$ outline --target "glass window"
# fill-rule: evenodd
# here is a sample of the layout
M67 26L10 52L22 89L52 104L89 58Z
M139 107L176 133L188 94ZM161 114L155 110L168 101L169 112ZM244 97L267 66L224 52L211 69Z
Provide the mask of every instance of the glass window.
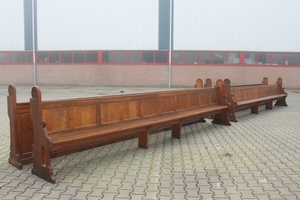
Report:
M9 58L9 54L6 52L4 53L0 53L0 63L8 63Z
M102 52L102 62L105 63L113 63L114 61L114 52L110 51L111 52L107 51L103 51L105 52Z
M270 65L270 53L259 53L258 60L258 64Z
M298 59L299 61L298 54L286 54L286 63L284 64L289 65L298 65Z
M244 64L257 64L257 53L245 53Z
M84 63L85 61L85 52L74 52L74 62L77 63Z
M129 63L140 63L140 52L129 52Z
M12 52L11 55L11 63L20 63L21 61L20 54L21 56L20 52Z
M47 63L48 61L48 53L46 52L38 52L38 62L41 63Z
M198 64L198 52L186 52L186 63L193 64Z
M168 52L163 52L160 51L156 52L156 63L168 63Z
M66 63L72 63L72 52L61 52L61 62Z
M22 63L33 63L33 52L23 52L22 55Z
M127 52L116 52L116 62L119 63L127 63Z
M59 63L60 61L60 52L49 52L49 62L52 63Z
M200 52L200 63L205 64L213 63L212 62L212 52Z
M273 53L272 56L272 65L284 65L284 54L282 53Z
M93 52L86 52L86 62L89 63L98 63L98 52L91 51Z
M142 53L142 62L145 63L154 63L154 52L152 51L145 51L143 52Z
M226 53L224 52L214 52L214 63L217 64L226 64Z
M231 64L239 64L240 62L240 53L238 52L231 52L229 53L228 54L228 62L226 63Z
M172 63L177 64L183 64L184 62L184 52L172 52Z

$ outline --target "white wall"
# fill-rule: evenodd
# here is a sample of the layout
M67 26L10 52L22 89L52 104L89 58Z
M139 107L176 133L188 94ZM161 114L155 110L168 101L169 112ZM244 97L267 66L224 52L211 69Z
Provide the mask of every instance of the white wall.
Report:
M300 0L200 0L174 0L174 50L220 50L265 51L281 51L300 52Z
M1 40L0 47L0 51L24 50L24 20L23 1L17 0L1 0L0 5L0 42Z
M157 49L158 43L158 0L100 0L38 0L37 8L38 10L38 46L39 50L94 50L124 49L128 50L133 49Z

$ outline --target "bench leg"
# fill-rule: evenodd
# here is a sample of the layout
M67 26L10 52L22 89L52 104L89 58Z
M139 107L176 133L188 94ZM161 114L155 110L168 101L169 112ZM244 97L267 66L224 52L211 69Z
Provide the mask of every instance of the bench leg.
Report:
M207 121L203 118L200 118L199 122L201 123L205 123Z
M269 109L272 110L273 106L273 101L269 102L267 102L265 108L265 109Z
M149 133L150 131L148 130L143 132L142 132L138 134L138 147L146 149L148 149L149 143Z
M217 124L226 125L230 126L231 125L229 119L228 110L226 109L227 110L223 110L222 113L216 114L214 116L212 123Z
M181 123L173 124L172 127L172 138L175 138L180 139L181 137L181 131L182 123L180 122Z
M259 105L258 104L251 107L251 113L258 114L259 112Z
M276 101L275 106L287 106L286 99L287 98L282 98L284 99L280 99Z
M48 152L45 147L41 147L41 149L36 149L38 148L37 145L34 145L34 159L33 163L32 174L34 174L40 177L49 182L54 184L56 182L55 178L53 174L53 170L51 166L51 159L49 154L46 153Z

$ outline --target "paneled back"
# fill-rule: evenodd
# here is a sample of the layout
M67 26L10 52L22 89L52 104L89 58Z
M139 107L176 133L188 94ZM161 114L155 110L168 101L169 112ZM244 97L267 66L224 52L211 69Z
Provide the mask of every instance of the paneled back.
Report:
M250 86L244 87L246 86L231 86L230 89L230 93L233 94L234 99L237 101L245 99L249 99L259 97L268 96L278 94L280 94L280 88L278 84L272 84L266 85L260 84L262 85L256 85Z
M110 124L158 115L174 112L187 109L191 109L199 107L203 107L211 105L218 104L218 100L219 90L217 86L213 88L195 89L154 92L135 94L128 94L112 96L96 97L47 101L42 101L42 109L41 118L47 122L47 131L54 131L97 126L103 126Z

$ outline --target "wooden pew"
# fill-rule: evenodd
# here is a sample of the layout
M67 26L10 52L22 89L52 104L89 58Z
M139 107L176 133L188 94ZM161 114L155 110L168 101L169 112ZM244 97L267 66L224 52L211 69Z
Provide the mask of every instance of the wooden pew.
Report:
M8 159L9 163L13 165L19 169L22 169L23 165L34 162L33 161L32 149L33 145L33 131L32 124L30 116L30 103L26 102L18 103L17 100L17 92L16 88L14 84L10 84L8 87L7 106L8 104L8 116L10 120L10 155ZM108 142L104 142L98 145L104 145L115 142L130 139L138 136L136 135L133 135L122 138L119 138L114 141L112 140ZM206 121L202 118L182 124L187 125L198 122L204 122ZM54 157L64 155L64 152L60 152L59 154L53 154L50 156ZM203 84L202 80L199 80L198 87L203 88ZM86 150L84 148L74 150L74 152L79 151ZM167 127L168 129L172 127Z
M23 165L33 162L32 147L33 149L33 129L31 120L30 115L30 102L25 102L17 103L17 92L16 88L14 84L10 84L8 87L7 103L8 107L8 116L10 120L10 154L8 162L19 169L22 169ZM138 136L136 135L132 135L122 138L120 138L99 144L100 145L104 145L120 141L131 139ZM204 122L206 121L202 118L182 124L187 125L198 122ZM203 89L203 82L199 78L198 87ZM58 154L51 154L52 157L60 156L65 154L65 152L61 152ZM85 150L85 148L80 148L82 149L77 149L72 152ZM168 127L163 130L171 128L172 127ZM66 153L70 153L70 151Z
M274 84L268 84L268 78L264 77L262 83L258 84L238 85L234 85L232 86L229 79L224 79L223 94L227 97L227 101L231 104L229 111L229 117L230 121L237 122L235 114L236 111L243 110L251 107L251 113L258 114L260 105L265 105L265 109L272 109L273 105L273 101L276 101L275 106L287 106L286 101L287 94L284 90L282 86L282 78L278 78L277 82ZM197 89L197 84L198 80L197 79L195 86ZM206 82L211 82L210 80Z
M264 76L262 83L263 84L243 85L230 86L230 80L225 78L224 83L224 88L226 92L223 93L228 97L228 101L231 105L229 116L230 121L237 122L235 112L241 110L248 109L246 108L251 108L251 113L258 114L260 105L265 105L265 109L273 109L273 101L277 101L275 103L276 106L287 106L286 100L287 94L282 86L282 78L278 78L276 84L268 84L268 79ZM226 89L228 86L231 90Z
M13 84L10 84L8 88L7 104L8 106L8 116L10 120L10 152L9 163L20 169L22 168L23 164L25 164L33 162L32 150L33 140L33 131L32 124L30 116L30 102L17 103L17 99L16 88Z
M81 148L92 148L104 141L116 140L116 138L138 134L138 146L142 148L148 148L149 144L149 132L167 126L171 126L172 134L173 138L181 138L181 127L183 122L201 118L212 114L214 117L212 122L217 124L230 125L228 117L228 109L230 105L222 95L223 81L217 80L217 87L198 89L192 89L156 92L98 97L66 99L62 100L42 101L42 94L40 88L36 86L32 88L32 97L30 100L30 107L31 119L33 124L34 140L34 144L33 151L34 157L32 173L52 183L56 183L51 164L51 155L58 153L72 151Z

